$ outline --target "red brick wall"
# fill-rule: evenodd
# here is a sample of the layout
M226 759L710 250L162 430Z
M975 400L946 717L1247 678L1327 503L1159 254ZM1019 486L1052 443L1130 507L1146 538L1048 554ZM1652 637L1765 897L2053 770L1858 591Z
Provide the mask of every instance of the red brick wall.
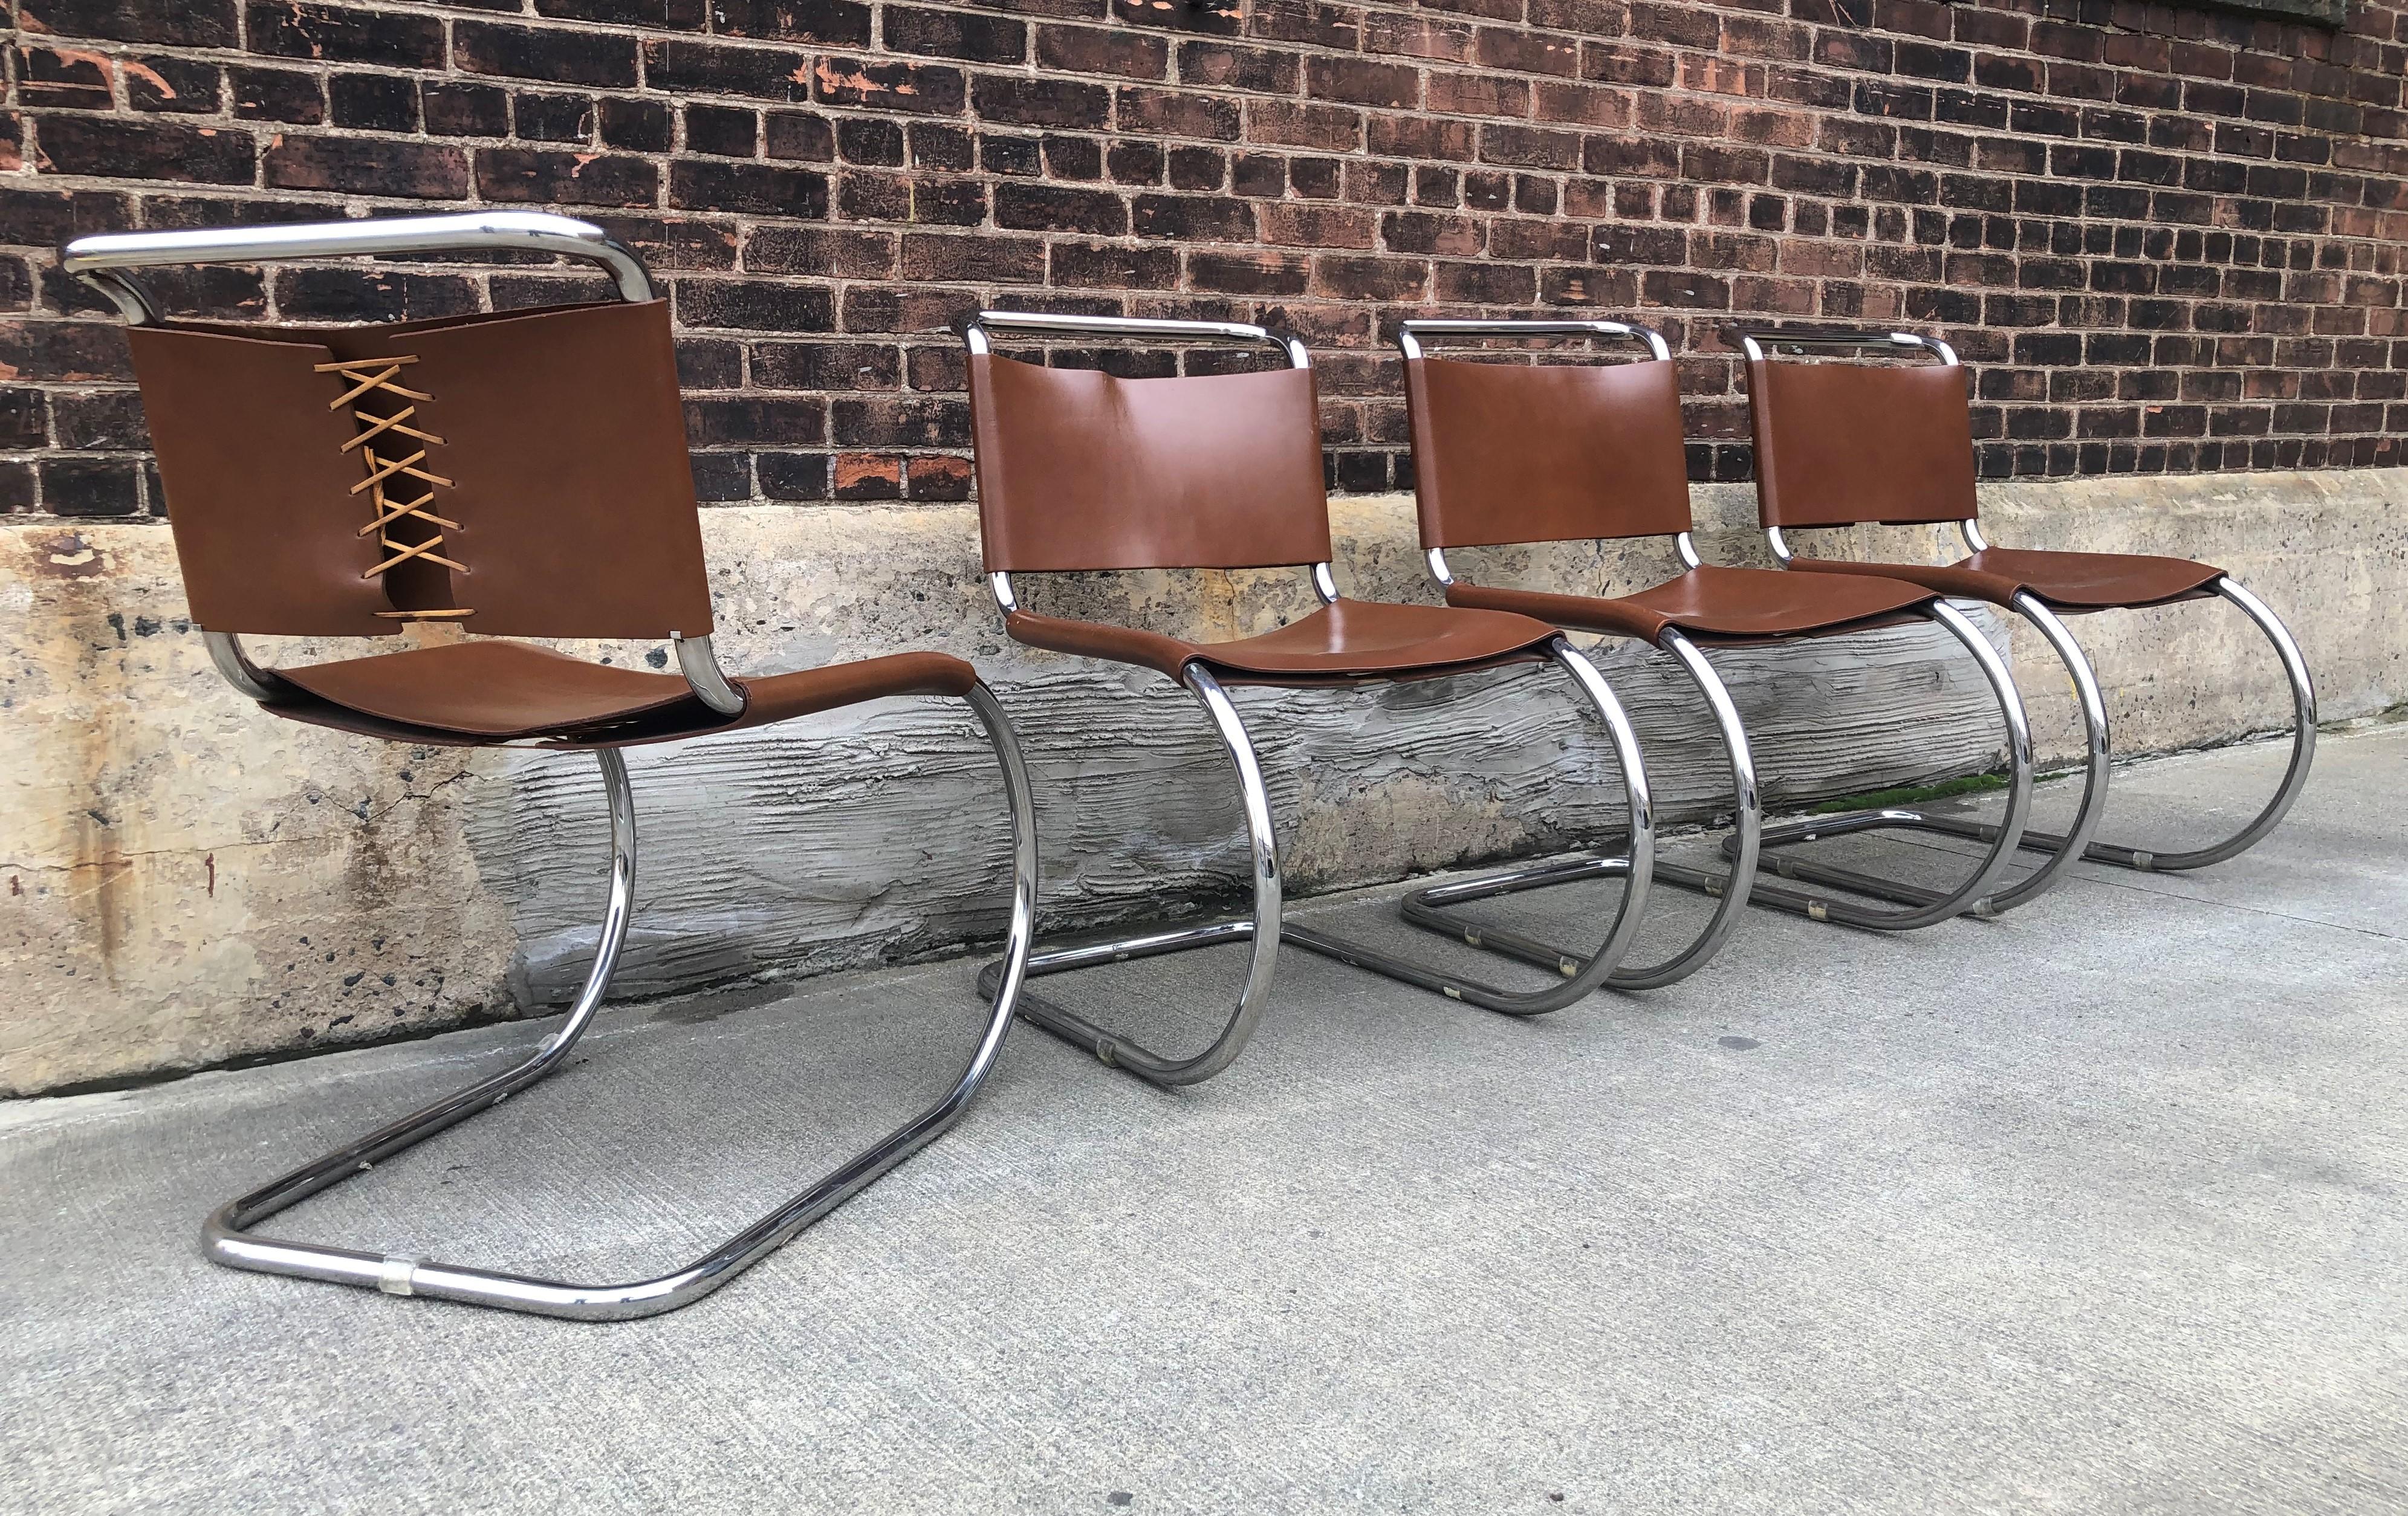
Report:
M18 25L0 133L0 508L119 516L156 508L122 340L101 307L60 278L50 250L77 232L485 205L555 205L597 219L638 246L675 293L698 477L714 500L960 499L968 489L957 322L979 304L1260 319L1303 332L1320 351L1334 481L1354 491L1401 484L1403 422L1386 336L1400 315L1581 308L1655 322L1682 348L1698 476L1745 477L1744 422L1723 322L1739 315L1904 324L1946 335L1977 368L1983 469L1991 476L2399 464L2408 381L2401 283L2408 229L2408 25L2401 0L2351 0L2343 32L2165 4L1899 0L1448 0L1416 7L1277 0L1025 0L981 8L862 0L497 0L447 6L311 0L9 0ZM353 319L533 301L563 287L538 272L430 266L213 271L173 283L178 307L255 318Z

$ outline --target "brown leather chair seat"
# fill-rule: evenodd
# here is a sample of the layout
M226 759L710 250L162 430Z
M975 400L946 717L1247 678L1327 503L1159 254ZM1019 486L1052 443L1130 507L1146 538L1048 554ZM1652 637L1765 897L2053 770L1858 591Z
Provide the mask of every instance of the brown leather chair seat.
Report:
M1869 628L1900 619L1936 599L1934 592L1910 583L1869 578L1820 579L1766 569L1702 566L1635 594L1608 598L1455 583L1446 592L1450 605L1519 613L1560 626L1656 641L1668 627L1719 640L1752 640Z
M1006 620L1011 636L1027 645L1153 668L1175 679L1188 664L1200 663L1233 683L1348 683L1461 672L1544 656L1540 650L1558 634L1553 626L1520 615L1393 603L1340 600L1268 633L1227 642L1197 643L1139 629L1012 611Z
M1797 558L1792 567L1834 575L1871 575L1908 580L1946 595L2008 606L2018 592L2028 592L2053 608L2072 612L2144 608L2206 597L2224 570L2192 561L2159 556L1987 548L1951 565L1923 565Z
M304 722L394 738L456 746L538 740L547 747L586 749L672 740L703 733L757 726L875 698L905 694L962 695L977 681L973 668L960 659L931 651L897 654L731 683L747 697L745 709L730 717L698 700L683 677L592 663L540 647L518 642L476 640L276 671L277 678L303 693L269 703L275 713Z
M69 245L60 265L122 310L194 625L223 679L269 714L398 744L464 747L517 743L590 752L608 808L608 894L584 980L564 1017L515 1067L480 1069L475 1081L220 1207L202 1226L205 1255L228 1266L567 1319L620 1320L673 1310L724 1284L945 1133L992 1072L1017 1013L1039 895L1037 837L1025 765L1005 709L962 659L923 651L752 679L729 679L710 645L715 624L668 307L634 254L592 224L543 213L490 209L452 216L91 236ZM267 1220L564 1070L609 993L638 904L635 788L620 747L757 726L887 695L959 698L993 749L1009 816L1010 899L985 1019L950 1089L695 1260L632 1281L580 1282L260 1234ZM500 252L595 264L609 272L618 300L339 327L163 322L130 271L146 266ZM388 652L285 668L259 667L240 646L244 636L381 638ZM674 642L677 664L653 652L654 672L511 640ZM921 837L894 856L925 865L943 838ZM441 639L399 639L412 622L454 628ZM685 935L679 922L653 922L656 942Z

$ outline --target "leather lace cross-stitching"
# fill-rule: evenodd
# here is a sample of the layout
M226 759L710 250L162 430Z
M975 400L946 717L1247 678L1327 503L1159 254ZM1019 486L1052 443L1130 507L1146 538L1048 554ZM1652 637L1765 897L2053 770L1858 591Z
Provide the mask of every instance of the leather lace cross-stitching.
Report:
M367 473L349 493L367 492L376 515L357 535L376 534L387 556L361 576L372 579L417 558L465 574L466 565L441 553L444 530L459 531L461 525L431 510L435 487L453 488L453 481L425 469L426 445L443 445L444 438L411 424L419 403L432 402L433 395L406 387L396 379L404 366L418 362L414 356L401 355L315 365L315 372L338 374L352 386L328 404L331 410L351 406L351 415L365 428L341 445L344 451L360 449ZM458 618L474 614L472 609L382 610L375 614L391 619ZM403 521L422 522L434 529L420 542L398 540L393 531ZM362 407L374 400L399 406L382 414ZM420 490L415 498L400 500L395 493Z

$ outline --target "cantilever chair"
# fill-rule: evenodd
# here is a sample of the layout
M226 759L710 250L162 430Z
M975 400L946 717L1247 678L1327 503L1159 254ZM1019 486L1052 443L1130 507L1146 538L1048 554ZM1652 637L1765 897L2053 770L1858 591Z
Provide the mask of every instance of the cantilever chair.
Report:
M1710 961L1749 900L1859 927L1897 931L1930 925L1978 907L2010 865L2028 801L2031 758L2023 706L2004 662L1976 628L1935 593L1910 583L1873 578L1815 581L1770 570L1703 565L1694 547L1677 378L1665 339L1645 325L1613 321L1419 321L1404 322L1397 338L1404 359L1422 546L1449 605L1520 613L1569 629L1646 640L1674 658L1693 680L1714 720L1734 778L1735 810L1727 873L1720 875L1658 860L1655 878L1720 897L1704 926L1686 947L1658 964L1620 969L1607 982L1617 988L1647 988L1677 981ZM1788 643L1918 620L1938 622L1974 659L1997 701L2007 735L2012 778L2001 835L1965 882L1896 911L1756 881L1761 817L1750 746L1729 695L1701 649ZM1469 584L1447 563L1447 550L1542 542L1669 536L1684 571L1631 596L1611 598ZM1557 964L1563 950L1511 931L1450 922L1446 907L1609 875L1625 865L1601 854L1447 884L1407 896L1402 912L1413 923L1529 963ZM1644 344L1648 356L1633 363L1517 365L1428 358L1423 348L1438 339L1611 337ZM1878 809L1813 822L1825 837L1892 824Z
M789 1240L953 1124L993 1067L1012 1018L1033 925L1038 860L1025 772L1007 717L966 662L917 651L753 679L724 675L710 644L713 622L666 306L635 257L592 224L543 213L489 213L266 228L89 236L65 248L64 267L113 300L125 316L191 608L220 673L269 714L401 743L590 751L600 768L609 812L610 887L594 960L571 1010L528 1059L288 1173L211 1214L203 1230L207 1256L236 1267L579 1320L655 1315L699 1298ZM252 1233L257 1223L498 1103L562 1067L606 996L632 913L636 845L632 796L621 747L752 727L884 696L943 695L967 702L997 755L1015 838L1008 945L982 1029L957 1080L933 1105L691 1265L631 1284L585 1285ZM344 329L165 322L129 271L144 266L468 250L552 254L599 265L615 279L619 300ZM373 637L431 621L491 637L668 638L681 674L609 666L510 640L457 641L307 666L260 667L238 641L243 634Z
M2086 738L2084 789L2067 833L2025 832L2020 847L2050 855L2037 869L1992 896L1999 909L2025 902L2049 887L2077 857L2141 870L2190 870L2230 859L2278 825L2308 778L2316 737L2315 697L2308 668L2287 629L2261 601L2217 567L2162 556L1998 549L1988 545L1978 524L1967 373L1947 342L1899 332L1811 333L1736 328L1746 359L1760 522L1777 557L1787 568L1831 576L1874 575L2013 610L2033 625L2063 664L2075 691ZM2108 790L2111 750L2105 708L2091 663L2060 617L2108 610L2152 608L2218 596L2239 608L2271 641L2286 675L2294 708L2294 750L2273 798L2238 832L2210 846L2171 852L2094 842ZM1971 556L1947 565L1817 559L1794 555L1785 530L1859 524L1936 524L1956 522ZM1895 880L1799 862L1799 876L1887 898L1914 899L1923 892ZM1770 350L1882 352L1896 357L1929 356L1935 363L1905 365L1774 361ZM1945 835L1996 842L1996 828L1973 818L1912 813L1897 823ZM1767 833L1768 848L1802 840L1803 827Z
M1240 1052L1262 1012L1282 940L1491 1010L1526 1017L1558 1009L1591 993L1621 961L1641 920L1653 863L1653 817L1639 749L1620 704L1594 667L1551 625L1512 614L1343 599L1334 580L1315 391L1304 345L1248 324L983 312L967 330L984 563L1010 635L1026 645L1147 668L1178 681L1205 708L1236 769L1252 857L1250 916L1035 951L1027 968L1035 976L1214 944L1250 942L1250 965L1235 1009L1209 1047L1184 1058L1153 1051L1031 992L1021 998L1022 1015L1098 1057L1160 1085L1194 1084L1225 1069ZM1599 716L1621 768L1629 814L1627 888L1598 951L1583 961L1549 965L1560 981L1531 992L1500 989L1282 921L1282 882L1268 799L1253 748L1226 688L1241 685L1298 689L1427 678L1551 662L1570 677ZM1308 567L1322 608L1262 636L1213 644L1023 609L1011 576L1066 570ZM992 336L1002 335L1268 345L1288 366L1263 371L1123 380L1096 370L1048 367L995 354Z

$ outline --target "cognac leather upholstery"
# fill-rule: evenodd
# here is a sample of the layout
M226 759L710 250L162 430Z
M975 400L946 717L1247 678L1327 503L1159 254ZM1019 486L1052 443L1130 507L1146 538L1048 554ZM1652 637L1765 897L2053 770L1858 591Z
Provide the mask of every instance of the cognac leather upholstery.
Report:
M1796 527L1858 523L1914 524L1968 520L1976 516L1974 463L1967 410L1967 381L1962 365L1885 366L1857 364L1756 361L1747 365L1760 522L1765 526Z
M1096 370L1050 368L990 353L968 360L984 563L989 571L1285 566L1325 562L1331 556L1315 393L1311 371L1301 369L1127 380Z
M1341 600L1271 632L1235 641L1197 644L1150 631L1013 611L1006 617L1010 635L1028 645L1152 668L1176 679L1189 663L1201 663L1226 683L1291 686L1439 676L1539 658L1556 628L1520 615L1392 603Z
M1675 366L1667 360L1612 365L1513 365L1422 358L1405 363L1422 542L1439 548L1675 534L1692 528Z
M1675 366L1666 360L1626 364L1528 366L1420 359L1406 362L1423 543L1431 548L1674 534L1692 528ZM1454 583L1445 590L1449 606L1524 615L1555 626L1657 641L1669 628L1720 641L1753 641L1864 629L1921 613L1937 596L1916 585L1896 581L1824 579L1767 570L1707 566L1631 595L1612 598Z
M1449 605L1520 613L1556 626L1656 641L1669 627L1700 638L1723 641L1770 641L1791 636L1863 630L1920 615L1938 597L1931 590L1894 579L1811 576L1766 569L1704 566L1635 594L1611 598L1454 583L1446 589Z
M969 359L984 557L990 571L1281 566L1326 562L1331 555L1316 399L1308 369L1127 380L1093 370L1052 369L986 353ZM1515 615L1343 599L1265 635L1222 643L1197 643L1152 631L1012 610L1005 617L1008 633L1026 645L1154 669L1174 679L1198 663L1227 682L1289 687L1432 677L1539 658L1556 629Z
M213 632L389 636L410 619L439 619L482 635L615 639L709 635L713 620L666 303L582 305L362 327L319 328L179 323L129 332L194 621ZM294 720L403 741L461 746L528 741L566 748L613 747L744 728L892 694L964 695L977 676L959 659L920 651L734 683L747 704L733 717L704 705L681 676L595 664L519 642L474 640L275 671L277 693L265 708ZM423 476L396 476L386 508L425 493L424 515L402 515L379 527L375 467L423 451ZM406 420L424 439L378 423Z
M877 698L901 694L962 695L977 681L973 668L962 660L935 652L910 652L755 679L732 680L748 700L744 710L731 718L702 704L681 676L595 664L525 643L477 640L275 671L294 692L266 703L266 708L295 720L401 740L464 747L536 739L546 746L581 749L635 745L757 726Z
M340 329L185 323L133 328L129 335L194 621L215 632L370 636L394 632L401 620L379 612L471 609L459 623L485 635L617 638L708 635L713 622L665 302L597 304ZM361 449L343 447L363 429L348 408L329 408L352 385L317 365L407 356L394 381L423 393L411 423L443 439L424 446L424 469L452 482L431 487L430 511L459 524L443 532L442 554L465 566L455 573L423 556L375 578L364 579L385 555L373 535ZM402 535L433 530L405 519Z
M1760 521L1768 526L1937 522L1975 518L1974 472L1964 369L1956 364L1915 367L1758 361L1748 365ZM1990 548L1948 566L1794 558L1793 570L1904 580L1944 595L2008 606L2019 592L2028 592L2053 608L2076 612L2171 604L2209 594L2223 571L2203 564L2157 556L2045 551Z
M2158 606L2211 596L2223 570L2193 561L2148 555L2047 551L1990 548L1950 565L1924 565L1796 558L1792 568L1830 575L1876 576L1911 581L1944 595L2008 606L2019 591L2027 591L2053 609L2073 613Z

